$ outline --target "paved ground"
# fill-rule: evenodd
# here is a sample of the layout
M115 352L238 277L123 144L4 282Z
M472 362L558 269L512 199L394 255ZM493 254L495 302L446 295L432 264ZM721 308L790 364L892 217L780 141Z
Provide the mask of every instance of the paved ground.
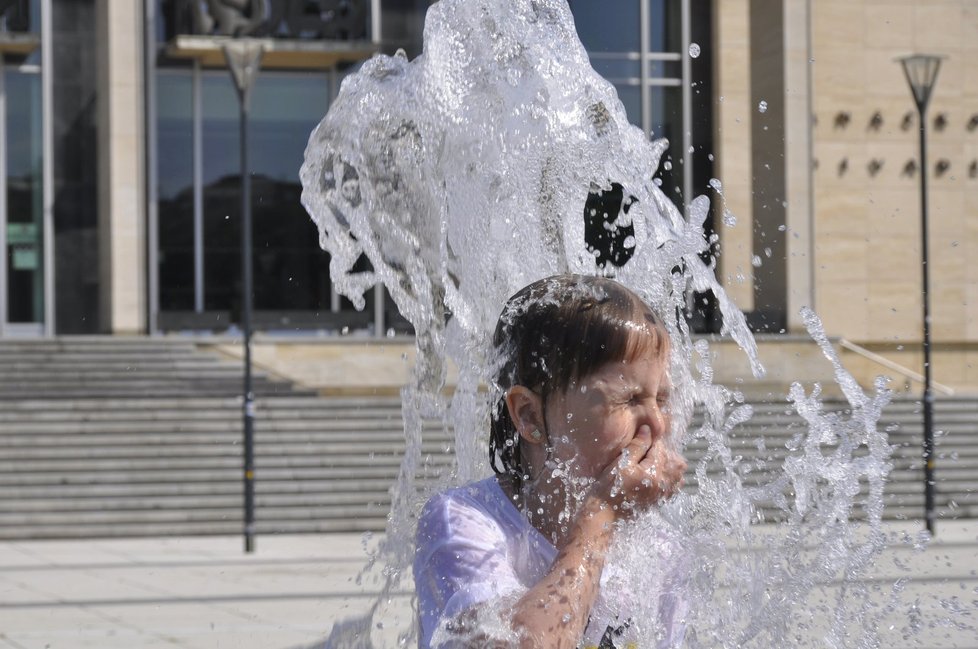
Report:
M365 610L377 586L355 584L355 578L365 560L361 535L259 537L255 555L244 555L240 538L181 538L128 540L20 542L0 543L0 648L33 649L197 648L286 649L321 645L333 622ZM888 590L896 580L914 574L905 587L903 601L918 600L923 629L913 638L902 639L912 621L902 607L893 612L892 629L884 629L885 647L978 647L978 636L970 629L949 629L934 621L947 616L949 606L965 606L971 615L955 616L978 624L978 523L942 523L939 539L921 552L907 546L891 549L865 581ZM394 597L393 614L411 616L407 592ZM374 629L374 643L394 647L393 639ZM820 646L817 640L798 644Z

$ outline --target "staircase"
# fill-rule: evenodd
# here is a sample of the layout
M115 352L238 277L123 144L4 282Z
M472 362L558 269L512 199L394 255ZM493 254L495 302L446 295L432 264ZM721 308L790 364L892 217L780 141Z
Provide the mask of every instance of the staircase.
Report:
M937 519L978 518L978 400L971 398L938 398L934 405L935 448L935 508ZM890 459L892 467L884 492L884 518L890 520L924 519L924 478L922 404L914 399L898 396L886 408L877 426L878 430L887 431L892 453ZM754 469L742 477L743 484L750 486L770 482L771 474L762 467L780 468L789 452L785 444L800 432L807 432L806 422L789 408L789 404L753 403L754 415L750 421L736 429L729 438L732 454L744 456L743 464ZM847 413L848 402L830 398L823 403L825 411ZM769 522L783 519L783 513L770 506L762 507L759 518ZM691 465L702 456L705 449L701 443L692 443L686 453ZM865 514L858 504L868 491L863 483L852 518L862 518ZM695 476L689 476L686 483L695 490ZM831 452L832 448L823 448L823 453ZM786 492L789 502L794 494ZM762 448L758 448L758 440L763 440Z
M0 539L227 534L242 532L242 364L199 351L193 343L154 339L72 338L40 341L0 341ZM256 372L256 517L258 533L351 531L383 529L390 500L388 491L400 465L403 440L399 401L391 398L322 398ZM452 460L445 452L448 439L431 432L422 451L431 454L433 466Z
M112 337L0 342L0 539L227 534L240 534L242 529L241 364L199 351L193 343L158 339ZM322 397L256 373L256 517L258 534L382 530L404 444L399 399L392 397ZM972 399L938 399L935 408L937 435L937 504L940 517L978 517L978 402ZM900 398L889 406L879 427L890 431L894 468L886 493L886 517L919 519L923 511L920 403ZM731 435L731 446L747 465L762 460L777 468L786 454L785 442L803 429L801 419L785 415L786 404L756 403L754 418ZM451 439L433 427L426 430L422 452L434 472L451 465ZM707 449L697 442L686 449L692 467ZM770 479L764 471L756 470L743 475L745 485ZM778 512L769 508L762 512L766 520L778 519ZM825 409L843 409L844 403L828 401ZM688 490L696 490L695 475L688 476Z

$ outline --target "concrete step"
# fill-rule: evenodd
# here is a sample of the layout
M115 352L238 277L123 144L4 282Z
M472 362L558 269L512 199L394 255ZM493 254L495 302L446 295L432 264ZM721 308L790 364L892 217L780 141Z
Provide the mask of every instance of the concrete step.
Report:
M100 524L73 523L52 525L40 525L6 526L2 531L2 538L6 540L41 539L65 539L192 536L234 535L243 533L243 517L239 515L223 519L186 522L155 522ZM386 511L377 511L364 515L362 511L359 516L335 519L314 519L285 521L260 519L256 522L256 534L259 540L262 535L287 534L325 534L339 532L376 532L384 529L386 524Z
M64 410L46 411L0 411L0 426L7 425L14 431L18 425L39 425L44 424L57 425L80 422L104 422L109 423L126 422L136 424L143 422L162 422L181 423L188 420L201 421L222 421L239 420L242 412L241 402L238 398L216 408L146 408L136 409L111 408L107 410L72 411ZM256 406L256 419L262 421L325 419L350 421L362 419L401 421L400 409L385 409L339 408L310 402L297 410Z
M29 399L5 403L0 413L35 412L42 411L46 413L65 412L70 416L75 413L94 413L157 410L205 410L240 409L241 398L240 394L228 396L212 396L198 394L188 398L171 399L145 395L123 398L108 396L95 396L83 399L62 399L57 401ZM362 409L370 411L375 408L395 411L400 417L401 408L400 401L384 397L343 398L335 397L321 399L316 395L292 392L278 395L259 396L255 402L259 412L286 410L304 410L309 407Z
M124 369L106 368L97 366L84 370L70 370L53 368L42 371L21 372L4 370L0 377L0 389L23 384L46 386L72 385L82 381L87 383L112 384L123 382L156 383L170 383L178 381L208 381L212 380L243 381L242 372L237 367L213 366L184 369L172 368L144 368L140 367ZM257 375L254 380L268 380L265 376Z
M241 393L241 385L232 383L221 385L206 384L192 385L185 382L180 385L148 388L129 385L97 386L79 386L61 389L51 389L39 390L31 388L19 390L0 390L0 401L17 401L27 397L33 400L83 399L95 396L131 397L186 398L198 397L203 393L213 396L232 397ZM254 392L260 396L282 394L298 394L315 395L312 391L295 390L287 385L272 383L255 385ZM5 402L2 407L7 407Z
M71 512L72 524L85 525L101 525L106 526L124 524L211 522L229 518L240 514L242 508L239 502L238 506L222 508L147 509L131 511L111 511ZM296 521L309 520L349 519L364 514L364 504L348 504L322 505L307 507L278 507L266 508L263 518L279 521L292 520ZM64 514L37 512L28 514L16 513L6 514L0 512L0 527L21 526L29 524L44 525L52 525L64 520ZM377 505L376 512L386 514L387 508Z
M185 341L97 340L75 339L32 344L0 345L0 538L73 538L144 535L241 533L241 362L198 351ZM259 533L376 530L384 527L391 487L399 474L404 442L400 399L388 397L321 398L256 372L258 391L256 430L256 492ZM938 493L939 512L948 516L978 515L975 484L978 473L978 402L942 399L936 404ZM791 443L808 429L780 394L768 402L753 404L754 418L728 435L732 452L741 457L739 480L746 486L761 486L771 479L768 470L781 468ZM887 409L879 427L889 431L894 471L885 491L888 518L922 515L921 404L898 397ZM453 439L437 422L426 422L418 480L426 481L451 472ZM702 440L692 439L704 418L697 412L686 451L693 465L709 451ZM784 517L772 503L762 504L758 516ZM823 411L847 413L847 403L829 400ZM709 479L724 479L722 467L710 466ZM695 494L698 479L690 473L686 489ZM835 449L822 445L820 452L827 455ZM790 485L784 497L791 502Z
M97 502L104 499L155 497L204 497L230 495L241 496L243 487L241 479L224 481L196 482L191 481L146 483L138 484L116 483L76 485L55 484L24 486L8 486L2 488L4 508L12 510L16 507L29 510L32 502L37 503L48 499ZM369 478L334 478L327 480L304 480L300 481L263 479L256 481L256 491L263 494L274 495L363 492L389 489L394 482L389 476Z
M241 482L241 461L217 468L195 468L166 469L157 471L137 470L123 470L101 473L86 472L63 474L48 474L30 473L12 474L0 471L0 488L11 487L27 488L36 485L50 486L56 484L64 485L155 484L174 482L195 482L200 483L223 482ZM255 480L272 481L391 478L400 466L380 465L376 462L361 459L356 465L299 467L257 467ZM451 461L433 455L428 465L450 467Z
M236 413L222 419L203 419L127 421L123 420L110 421L40 422L0 422L0 443L8 436L49 435L58 436L63 439L88 434L130 433L137 432L143 434L174 432L201 433L238 432L242 430L242 415ZM312 417L297 419L278 418L272 419L263 419L256 416L256 423L263 424L262 430L270 432L287 431L324 431L341 430L371 432L381 426L381 430L402 430L400 422L392 418L362 419L318 418Z

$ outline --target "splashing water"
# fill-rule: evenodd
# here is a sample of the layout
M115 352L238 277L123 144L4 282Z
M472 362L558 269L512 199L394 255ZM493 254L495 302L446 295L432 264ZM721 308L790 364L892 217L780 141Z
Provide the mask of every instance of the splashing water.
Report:
M330 271L337 290L362 307L366 290L381 282L415 330L418 358L412 383L402 391L406 447L385 538L375 558L387 587L411 589L409 573L417 514L438 475L421 457L422 423L431 419L454 431L457 467L434 483L465 482L488 475L486 440L492 395L479 388L491 384L490 338L504 300L531 281L560 272L612 274L667 317L672 340L673 438L679 446L699 439L709 450L695 468L697 493L681 496L635 523L629 534L665 533L686 549L688 569L683 587L689 594L687 645L693 647L769 646L782 643L816 585L834 577L855 580L881 550L882 486L889 469L886 437L875 424L889 396L882 385L868 398L842 368L813 313L804 314L808 329L836 368L836 377L851 405L851 415L824 412L817 396L794 384L789 399L808 424L771 483L745 482L742 461L731 452L730 436L753 415L740 396L713 382L707 341L693 342L682 313L688 291L713 291L723 315L724 331L747 353L755 376L763 375L753 336L702 257L710 250L702 230L710 204L705 196L691 201L685 218L652 181L667 141L650 142L630 123L612 85L592 70L565 0L442 0L428 11L421 57L376 56L345 80L332 108L311 136L301 173L304 203L319 228L321 245L331 254ZM599 269L585 243L583 215L588 194L617 182L632 199L628 216L630 260L621 268ZM839 622L830 646L871 646L873 627L858 598L840 597L829 611ZM330 647L369 646L369 617L336 625ZM618 542L609 563L649 566L649 543ZM785 522L763 538L751 523L765 506L779 510ZM620 586L651 593L653 575L631 570ZM448 362L458 367L457 386L450 398L442 396ZM655 646L657 625L632 629L641 646ZM638 601L633 619L655 620L655 606ZM402 645L416 639L412 620L401 620ZM703 408L704 424L687 432L696 404ZM848 522L857 503L867 518L859 525ZM373 270L354 272L354 265L365 255Z

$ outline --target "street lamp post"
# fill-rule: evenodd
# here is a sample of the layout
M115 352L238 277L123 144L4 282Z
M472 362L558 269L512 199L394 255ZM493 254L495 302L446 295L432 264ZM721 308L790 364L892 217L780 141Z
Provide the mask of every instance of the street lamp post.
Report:
M264 49L262 43L253 39L241 38L232 40L224 44L224 55L238 93L240 113L240 155L242 230L242 304L241 315L244 351L244 388L243 411L244 439L244 522L245 552L249 553L254 551L254 428L255 410L252 383L251 340L251 318L253 307L251 185L248 167L248 122L251 91L259 70Z
M925 465L925 520L928 531L933 535L935 531L934 496L935 485L934 466L933 405L930 338L929 279L928 248L928 219L926 133L926 111L939 72L942 56L917 54L898 59L901 63L917 107L919 118L920 172L921 188L921 219L923 330L924 381L923 411L923 453Z

